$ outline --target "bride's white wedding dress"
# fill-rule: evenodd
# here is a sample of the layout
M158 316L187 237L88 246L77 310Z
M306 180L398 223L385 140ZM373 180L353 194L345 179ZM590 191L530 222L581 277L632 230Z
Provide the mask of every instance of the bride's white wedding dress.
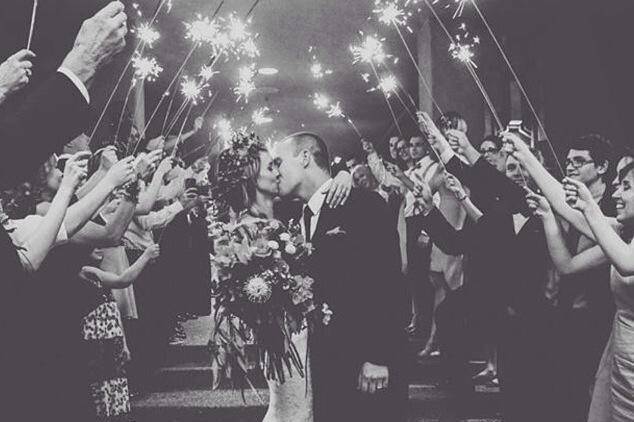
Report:
M268 381L270 396L268 409L263 422L313 422L313 400L310 370L310 363L307 357L308 335L308 330L304 329L298 334L293 335L292 340L302 361L306 378L302 377L295 370L291 378L285 368L286 378L285 383L281 383L274 381Z

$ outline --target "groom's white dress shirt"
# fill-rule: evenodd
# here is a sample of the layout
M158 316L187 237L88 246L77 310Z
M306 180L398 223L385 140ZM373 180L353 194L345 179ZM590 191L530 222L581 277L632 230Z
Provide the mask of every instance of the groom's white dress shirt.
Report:
M306 239L306 228L304 224L303 214L306 207L310 208L313 214L310 223L311 231L310 235L310 239L312 239L316 229L323 204L327 195L328 190L334 179L328 179L322 186L318 188L304 207L302 213L301 225L302 233Z

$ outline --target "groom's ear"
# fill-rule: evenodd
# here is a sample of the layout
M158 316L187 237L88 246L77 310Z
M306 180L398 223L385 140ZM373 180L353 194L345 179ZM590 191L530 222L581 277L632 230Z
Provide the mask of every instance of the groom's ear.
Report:
M310 163L311 155L310 151L309 151L305 149L300 152L300 157L302 166L305 168L307 168L308 167Z

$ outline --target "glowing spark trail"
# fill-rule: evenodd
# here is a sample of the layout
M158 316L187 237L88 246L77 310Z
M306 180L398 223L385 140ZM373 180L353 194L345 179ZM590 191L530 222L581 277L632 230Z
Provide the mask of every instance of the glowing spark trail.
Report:
M199 76L206 82L210 80L214 75L220 73L219 71L214 71L212 67L210 66L203 66L200 71Z
M248 97L256 88L254 81L255 73L255 64L250 65L241 67L238 72L238 83L234 89L234 93L238 96L238 100L244 98L246 103L248 101Z
M325 110L329 107L330 103L330 100L323 94L319 93L315 93L312 97L313 99L313 103L319 111L320 110Z
M196 104L200 97L203 89L205 88L205 85L199 83L184 76L181 86L181 94L185 97L187 101Z
M148 23L143 23L136 29L136 33L139 40L149 47L151 48L156 41L160 38L160 33L156 30L151 27Z
M252 121L254 125L260 125L272 122L274 120L269 116L268 115L269 111L269 107L262 107L255 110L252 115Z
M368 63L383 63L388 56L384 53L382 42L383 40L373 36L367 36L359 46L353 45L350 47L354 58L353 63L361 62Z
M393 75L389 75L382 78L379 82L378 86L389 98L391 94L395 93L398 87L398 82Z
M340 102L336 102L338 103L332 104L330 105L326 111L327 116L330 118L341 118L345 117L343 113L343 111L341 107Z
M134 70L134 76L139 80L143 80L154 81L159 75L163 70L163 67L157 62L155 58L151 57L146 57L138 56L133 58L132 63Z
M190 39L196 43L200 43L205 42L210 43L214 43L218 35L219 31L218 25L207 17L203 17L199 13L196 20L190 23L185 23L187 31L186 34L186 38Z

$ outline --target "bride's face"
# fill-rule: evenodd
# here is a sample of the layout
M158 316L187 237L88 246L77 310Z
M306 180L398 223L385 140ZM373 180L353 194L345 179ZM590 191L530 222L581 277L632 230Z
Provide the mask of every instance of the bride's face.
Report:
M260 152L260 167L257 182L257 189L266 194L273 196L277 196L279 191L278 187L278 183L275 171L275 164L271 156L268 152Z

